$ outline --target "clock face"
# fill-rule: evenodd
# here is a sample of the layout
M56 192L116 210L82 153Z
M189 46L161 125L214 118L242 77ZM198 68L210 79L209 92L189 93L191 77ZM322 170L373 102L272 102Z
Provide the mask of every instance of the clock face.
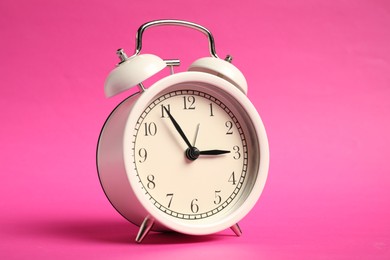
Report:
M189 84L183 84L159 94L143 111L135 125L132 152L132 159L140 188L149 201L162 212L176 219L189 220L205 219L228 212L236 207L249 191L255 180L258 167L258 151L254 150L256 146L250 144L257 141L250 139L251 126L243 108L238 105L231 99L218 92L214 92L198 86ZM257 153L257 157L252 155Z

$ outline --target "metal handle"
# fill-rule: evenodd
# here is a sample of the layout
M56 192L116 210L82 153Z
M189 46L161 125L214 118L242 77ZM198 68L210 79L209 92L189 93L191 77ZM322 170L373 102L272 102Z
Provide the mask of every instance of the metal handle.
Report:
M158 26L169 25L182 26L195 29L203 33L208 37L209 43L209 50L212 57L218 58L218 57L215 50L215 44L214 39L210 31L206 28L202 26L195 23L190 22L181 20L172 20L166 19L168 20L156 20L148 22L144 24L138 29L136 37L136 48L135 53L133 56L139 54L142 48L142 36L144 31L148 28Z

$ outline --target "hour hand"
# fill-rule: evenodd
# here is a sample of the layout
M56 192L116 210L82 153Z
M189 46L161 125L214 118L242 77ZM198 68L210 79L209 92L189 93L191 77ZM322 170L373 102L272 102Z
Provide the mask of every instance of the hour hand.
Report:
M219 155L223 154L230 153L230 151L224 150L220 150L214 149L216 150L210 150L200 151L199 154L202 155Z
M200 151L195 147L190 147L192 148L188 148L185 153L188 159L193 161L197 159L199 156L200 155L219 155L223 154L230 153L230 151L223 150L219 150L215 149L216 150L210 150Z

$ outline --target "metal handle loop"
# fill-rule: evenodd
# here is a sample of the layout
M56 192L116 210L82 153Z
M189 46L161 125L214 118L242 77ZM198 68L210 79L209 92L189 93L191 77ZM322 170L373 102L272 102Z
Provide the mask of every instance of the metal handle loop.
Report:
M168 19L164 20L156 20L148 22L144 24L138 29L136 37L136 48L134 56L139 54L142 48L142 36L144 31L148 28L158 26L169 25L182 26L195 29L203 33L208 37L209 45L209 50L212 57L218 58L218 57L215 50L215 44L214 39L210 31L206 28L202 26L195 23L190 22L181 20L173 20Z

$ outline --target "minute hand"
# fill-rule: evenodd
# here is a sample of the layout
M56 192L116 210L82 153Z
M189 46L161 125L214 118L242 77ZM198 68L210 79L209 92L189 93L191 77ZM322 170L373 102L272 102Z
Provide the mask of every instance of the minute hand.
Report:
M230 153L230 151L224 150L206 150L204 151L200 151L199 154L202 155L219 155L223 154Z
M192 146L188 139L184 133L180 126L177 122L173 117L168 109L164 106L163 107L164 109L168 115L175 128L185 142L189 148L192 148Z

